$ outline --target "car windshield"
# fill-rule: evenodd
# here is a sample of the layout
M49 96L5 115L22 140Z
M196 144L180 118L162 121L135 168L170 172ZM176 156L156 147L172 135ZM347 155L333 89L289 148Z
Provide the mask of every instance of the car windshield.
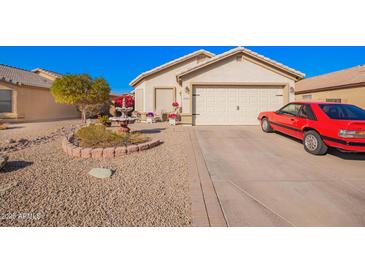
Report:
M319 104L320 107L325 113L329 118L337 120L365 120L365 110L353 105L339 104Z

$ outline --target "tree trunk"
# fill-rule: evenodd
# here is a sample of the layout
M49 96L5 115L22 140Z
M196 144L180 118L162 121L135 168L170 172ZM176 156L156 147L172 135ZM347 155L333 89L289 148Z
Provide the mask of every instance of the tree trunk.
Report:
M82 120L85 124L86 122L86 107L82 107L81 110L82 116Z

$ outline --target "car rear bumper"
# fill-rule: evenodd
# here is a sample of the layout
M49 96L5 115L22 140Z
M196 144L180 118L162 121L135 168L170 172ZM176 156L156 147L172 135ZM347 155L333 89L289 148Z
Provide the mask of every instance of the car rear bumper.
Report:
M363 139L359 140L345 139L341 139L324 136L322 136L326 145L333 147L339 148L344 150L361 152L365 152L365 140Z

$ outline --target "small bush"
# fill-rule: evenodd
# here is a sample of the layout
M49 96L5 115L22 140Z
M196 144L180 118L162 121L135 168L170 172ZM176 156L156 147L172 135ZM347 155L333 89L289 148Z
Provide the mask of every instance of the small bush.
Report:
M110 125L111 127L111 121L109 121L109 117L106 115L102 116L99 116L97 120L97 122L101 124L109 127Z
M143 133L137 132L134 132L130 133L120 133L119 136L121 136L124 144L135 144L142 143L148 140L148 136L147 138Z
M85 147L100 148L118 146L132 144L142 143L148 140L148 139L144 134L136 132L130 133L117 133L110 130L107 130L105 126L92 124L86 127L84 127L77 131L75 135L77 138L81 147Z

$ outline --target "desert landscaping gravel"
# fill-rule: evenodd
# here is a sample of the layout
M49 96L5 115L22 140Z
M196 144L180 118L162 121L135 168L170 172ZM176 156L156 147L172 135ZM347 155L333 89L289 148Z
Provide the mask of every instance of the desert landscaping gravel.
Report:
M0 145L7 145L8 140L13 139L21 139L19 138L29 139L46 136L54 132L63 127L68 127L74 125L78 125L82 123L79 119L77 120L68 120L53 122L49 122L27 123L20 123L9 125L11 129L5 130L0 130Z
M170 127L163 123L149 124L138 123L131 126L132 130L143 130L149 137L163 141L163 145L144 151L111 159L93 159L71 158L62 151L61 144L61 137L42 144L30 146L18 151L8 153L9 159L8 164L0 173L0 226L189 226L191 222L190 201L188 187L188 177L186 149L189 144L188 132L182 126ZM31 138L52 132L61 127L69 126L79 121L65 121L48 123L28 124L21 128L8 129L0 132L1 142L7 139ZM93 168L112 168L113 174L109 179L98 179L86 174Z

